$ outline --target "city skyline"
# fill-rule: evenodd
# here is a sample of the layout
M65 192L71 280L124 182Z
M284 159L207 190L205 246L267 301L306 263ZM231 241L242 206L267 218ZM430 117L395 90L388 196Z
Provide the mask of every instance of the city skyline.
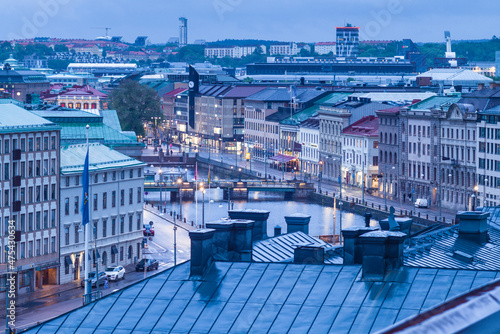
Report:
M204 3L191 1L167 4L155 1L143 7L136 7L134 2L127 0L121 1L118 8L114 2L104 2L76 0L41 0L21 2L8 1L0 15L4 28L0 34L0 40L40 37L53 37L90 39L105 35L105 27L110 27L109 36L122 36L126 42L133 42L137 36L149 36L152 43L164 43L171 37L178 37L180 16L188 18L188 43L198 39L212 41L228 39L255 39L306 42L335 41L335 27L349 23L360 27L360 40L398 40L409 38L417 42L444 42L443 31L450 30L453 40L490 39L495 34L494 27L496 14L500 9L500 3L477 1L474 6L465 10L455 2L433 2L431 7L429 1L416 2L409 0L372 1L362 0L354 3L343 0L333 3L321 0L306 4L295 0L266 3L261 0L250 2L239 0L216 0Z

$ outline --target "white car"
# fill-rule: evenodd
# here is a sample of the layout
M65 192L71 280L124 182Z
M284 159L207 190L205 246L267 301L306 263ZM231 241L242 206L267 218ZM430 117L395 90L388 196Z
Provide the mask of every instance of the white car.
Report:
M106 268L105 272L108 278L108 280L111 280L116 281L120 279L124 279L125 277L125 269L121 266L117 266L115 267L110 267Z

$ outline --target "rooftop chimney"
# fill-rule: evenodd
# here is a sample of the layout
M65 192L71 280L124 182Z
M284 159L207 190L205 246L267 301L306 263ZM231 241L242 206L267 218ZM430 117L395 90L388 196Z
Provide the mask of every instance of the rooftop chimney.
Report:
M485 84L483 83L479 83L478 86L478 90L481 90L485 88Z
M212 245L212 251L214 256L220 259L232 261L251 261L252 243L252 230L254 223L253 221L240 219L234 219L230 220L224 219L205 224L208 228L214 230L214 235Z
M241 219L252 220L254 223L252 231L252 242L253 242L267 238L267 220L269 216L270 212L265 210L259 210L247 209L245 210L232 210L228 211L229 217L231 219Z
M404 241L406 237L406 234L401 232L387 231L374 231L363 234L359 238L363 248L362 260L363 278L376 280L384 278L386 274L393 270L397 270L403 265L403 257Z
M305 234L309 234L309 224L311 216L300 213L296 213L288 216L285 216L285 220L287 225L287 233L291 233L299 231L305 233Z
M363 256L363 247L359 239L360 236L366 233L378 230L376 227L371 227L354 226L343 229L342 232L344 243L344 264L348 265L357 264L362 264Z
M304 245L298 247L294 249L294 263L309 264L324 264L324 248L320 246L314 246Z
M190 268L191 276L203 276L206 270L210 265L212 261L212 239L214 235L215 230L211 229L199 229L201 230L190 231L189 236L191 240L191 255Z
M488 229L487 219L489 216L489 212L471 211L466 212L462 211L457 213L456 218L459 222L459 237L464 238L475 241L479 243L487 242L488 238L487 228Z

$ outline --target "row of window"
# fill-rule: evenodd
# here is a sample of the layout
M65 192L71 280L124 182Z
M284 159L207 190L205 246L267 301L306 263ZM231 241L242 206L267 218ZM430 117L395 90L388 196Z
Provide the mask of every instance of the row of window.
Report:
M55 135L50 137L50 146L49 143L49 136L39 137L28 137L26 142L26 138L17 139L17 138L8 139L4 138L3 141L3 145L1 143L2 140L0 139L0 154L7 154L14 150L19 149L23 152L31 152L35 151L48 150L54 150L58 147L56 137ZM1 150L2 146L3 148L3 153Z
M82 109L82 103L68 103L67 106L69 108L74 109L72 108L78 109ZM97 109L97 103L90 103L92 104L87 103L83 103L83 109L89 109L89 104L91 107L90 109ZM60 103L61 108L62 107L66 107L66 103Z
M48 237L42 239L42 238L25 242L16 243L16 259L24 259L31 258L52 253L56 253L57 248L56 243L56 236L52 236L49 241ZM5 251L2 259L0 254L0 256L2 263L8 262L8 246L5 246Z
M49 159L44 159L43 161L39 159L35 160L30 160L26 165L26 161L22 161L19 163L16 161L9 163L3 163L3 176L0 172L0 179L9 180L12 176L16 176L20 175L22 178L29 177L37 177L42 176L55 175L57 170L56 159L52 158L50 161L50 167L49 164ZM0 163L0 170L2 169Z
M19 188L19 192L17 188L11 189L4 189L3 194L3 202L1 200L2 193L0 191L0 207L2 203L4 207L8 207L15 201L19 201L23 204L37 203L39 202L51 200L56 200L57 191L56 188L56 184L51 184L49 189L49 185L43 185L31 186L27 187L28 191L26 194L26 187Z
M108 176L113 181L117 180L117 171L109 172L95 173L92 178L95 185L101 181L104 182L108 182ZM70 176L65 177L65 187L69 187L71 182L71 178L75 179L74 180L74 185L76 186L80 185L80 175ZM127 172L123 169L120 173L120 179L124 181ZM130 179L134 178L134 169L129 169L128 174ZM140 167L137 171L137 177L142 177L142 170Z
M142 225L141 214L138 213L134 225L134 215L128 215L127 221L124 215L120 216L118 226L116 217L109 219L103 219L95 223L93 233L94 238L100 239L120 234L142 230ZM65 225L64 230L64 245L77 244L84 241L83 238L83 231L79 224L72 227L69 225Z
M4 217L3 235L8 237L9 233L8 232L9 220L13 219L17 230L23 232L28 232L40 230L44 229L56 227L56 209L51 209L50 212L47 210L25 213L20 214L18 220L16 214L12 217Z
M92 210L96 212L99 208L99 194L92 194ZM108 205L108 192L103 192L101 196L102 204L101 209L107 209ZM80 201L80 196L75 196L73 201L74 205L74 213L78 214L81 206ZM70 215L70 198L66 197L64 200L64 215ZM134 204L134 192L133 188L128 188L128 204ZM142 203L142 187L137 187L136 194L136 199L137 203ZM111 206L112 208L116 207L117 193L116 191L111 191ZM125 189L120 189L120 206L125 206Z

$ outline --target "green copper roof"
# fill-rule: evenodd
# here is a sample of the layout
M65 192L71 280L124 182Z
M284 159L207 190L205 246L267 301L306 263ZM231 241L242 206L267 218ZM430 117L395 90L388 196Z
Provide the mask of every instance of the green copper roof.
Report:
M433 108L443 108L443 110L447 110L453 103L457 103L461 98L456 96L435 96L426 99L411 106L411 110L429 110Z
M146 164L135 159L131 158L104 145L96 143L89 144L89 171L95 171L114 168L128 167L141 166L145 166ZM61 148L60 166L62 175L63 174L82 172L88 145L84 144L78 144Z
M314 105L301 111L286 119L280 122L280 124L296 125L314 115L319 111L320 105L332 105L344 99L352 93L332 93L315 102Z
M100 112L103 118L103 123L108 126L118 131L121 131L121 125L116 110L101 110Z
M90 142L99 142L109 146L143 146L143 144L132 138L104 124L92 124L89 129L89 138ZM81 143L85 141L87 136L86 124L82 123L61 123L61 141L62 145L69 144Z

